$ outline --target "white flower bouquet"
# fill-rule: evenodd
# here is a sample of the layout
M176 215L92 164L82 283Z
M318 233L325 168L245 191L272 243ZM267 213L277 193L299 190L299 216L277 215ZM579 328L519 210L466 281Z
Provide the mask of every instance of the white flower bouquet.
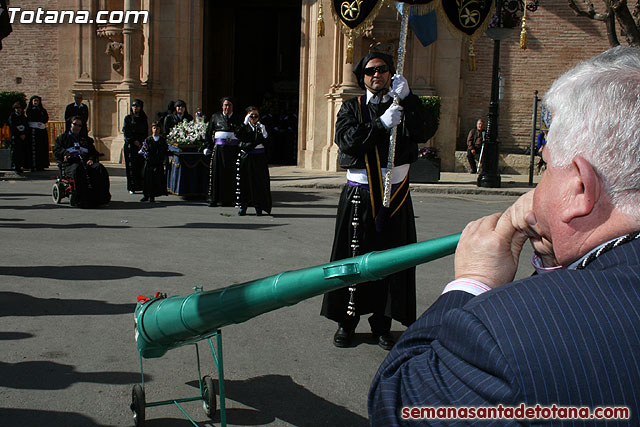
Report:
M199 147L203 145L205 141L207 124L202 120L188 121L184 120L172 128L167 138L169 144L177 147L190 146L197 146Z

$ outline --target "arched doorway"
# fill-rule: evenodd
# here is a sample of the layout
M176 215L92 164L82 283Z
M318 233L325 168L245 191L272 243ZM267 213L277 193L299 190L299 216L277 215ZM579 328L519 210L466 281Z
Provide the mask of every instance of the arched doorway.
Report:
M220 110L219 99L223 96L234 96L236 111L241 114L248 105L257 105L261 110L263 123L267 126L271 137L269 155L270 162L280 164L295 164L297 149L297 117L299 92L301 0L274 0L267 2L260 0L234 0L223 5L210 1L204 2L203 85L203 112L207 117Z

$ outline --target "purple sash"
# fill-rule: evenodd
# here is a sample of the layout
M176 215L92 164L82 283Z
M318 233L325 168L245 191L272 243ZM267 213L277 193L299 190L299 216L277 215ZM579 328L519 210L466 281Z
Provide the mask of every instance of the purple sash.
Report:
M236 146L240 143L239 142L236 138L232 139L216 138L215 138L214 143L215 141L215 145L223 145Z

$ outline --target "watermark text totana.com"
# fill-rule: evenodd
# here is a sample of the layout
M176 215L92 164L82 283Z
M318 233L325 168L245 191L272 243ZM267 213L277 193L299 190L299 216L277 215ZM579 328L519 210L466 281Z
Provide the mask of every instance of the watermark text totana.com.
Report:
M99 24L148 23L148 11L118 10L99 10L93 15L90 11L84 10L72 11L74 10L47 10L40 8L36 10L28 10L17 7L8 7L9 18L11 25L16 23L23 24Z

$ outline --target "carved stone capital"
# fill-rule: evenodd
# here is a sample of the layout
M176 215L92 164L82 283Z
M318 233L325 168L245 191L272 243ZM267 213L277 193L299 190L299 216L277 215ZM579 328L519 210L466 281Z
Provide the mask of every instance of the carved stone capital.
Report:
M114 60L112 66L114 70L120 74L123 74L123 50L124 46L123 41L123 31L122 27L115 25L105 25L97 27L96 32L98 36L109 40L105 50L105 54L110 55Z

